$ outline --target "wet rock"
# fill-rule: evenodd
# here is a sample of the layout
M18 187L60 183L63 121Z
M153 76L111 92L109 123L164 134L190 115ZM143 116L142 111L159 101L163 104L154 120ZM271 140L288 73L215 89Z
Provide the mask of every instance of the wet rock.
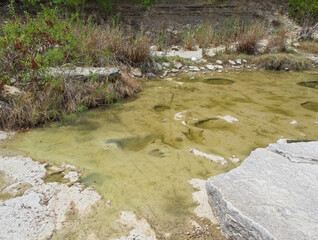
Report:
M217 117L226 121L227 122L231 123L239 121L239 120L229 115L225 115L227 116L217 116Z
M308 143L295 143L291 144L283 143L270 145L267 149L258 149L252 152L250 156L243 162L241 166L227 173L210 178L207 182L206 186L209 197L209 202L213 212L220 223L222 231L226 238L231 239L267 239L296 240L315 239L318 234L317 222L318 222L317 196L318 190L318 152L318 142L312 142Z
M222 157L211 154L208 154L200 151L196 149L193 148L188 151L192 153L196 156L198 156L206 158L212 161L213 162L219 163L223 165L224 165L228 162Z
M140 68L131 68L131 74L135 77L142 77L142 72Z
M298 123L296 122L298 121L294 120L289 123L292 125L296 125Z
M169 106L165 105L164 105L158 104L160 105L155 105L154 108L154 110L158 112L162 112L166 110L169 110L171 108Z
M318 81L310 81L306 82L301 82L297 83L298 85L311 88L317 88L318 90Z
M308 101L306 102L301 104L302 107L306 109L314 112L318 112L318 103L310 101Z
M233 156L229 158L230 161L234 163L236 163L240 162L240 159L238 158L234 155L231 155Z

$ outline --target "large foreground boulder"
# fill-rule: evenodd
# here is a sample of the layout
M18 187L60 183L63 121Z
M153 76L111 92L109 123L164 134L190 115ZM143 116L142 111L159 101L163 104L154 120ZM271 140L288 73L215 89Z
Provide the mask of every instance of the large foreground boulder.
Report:
M243 162L241 166L227 173L216 176L209 179L206 184L210 205L213 211L220 223L223 234L229 239L274 239L287 240L317 239L318 233L318 142L296 143L284 143L271 144L267 149L257 149Z

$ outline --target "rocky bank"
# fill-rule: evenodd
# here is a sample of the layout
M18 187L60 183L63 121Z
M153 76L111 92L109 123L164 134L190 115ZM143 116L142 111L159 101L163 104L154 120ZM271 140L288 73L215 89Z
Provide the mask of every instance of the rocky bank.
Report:
M19 157L0 157L0 239L47 239L51 237L53 233L67 224L68 214L74 214L85 215L90 211L91 207L97 204L101 200L101 196L91 188L87 188L77 183L78 175L76 171L72 170L73 166L65 166L70 169L64 177L67 183L63 184L55 182L46 183L43 179L47 173L46 165L36 162L29 158ZM8 135L0 131L0 140L4 140Z

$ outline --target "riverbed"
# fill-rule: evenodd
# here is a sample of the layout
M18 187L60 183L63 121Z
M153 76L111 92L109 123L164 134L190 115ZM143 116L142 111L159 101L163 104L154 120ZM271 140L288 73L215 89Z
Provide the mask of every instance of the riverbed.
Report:
M212 176L227 172L236 167L256 148L263 147L280 139L307 140L318 140L318 93L317 89L318 73L314 72L243 72L185 75L169 78L144 82L143 91L135 99L110 107L91 110L68 122L56 123L24 133L18 134L2 146L11 151L19 151L36 160L58 165L65 162L86 170L81 180L84 185L96 188L102 195L108 204L97 208L91 215L81 219L73 219L66 229L53 235L53 239L78 238L92 233L99 239L108 239L121 236L121 230L117 228L115 223L122 211L132 211L139 217L147 220L156 233L158 238L185 239L184 232L190 220L196 218L193 211L197 204L192 199L193 187L187 182L193 178L206 179Z

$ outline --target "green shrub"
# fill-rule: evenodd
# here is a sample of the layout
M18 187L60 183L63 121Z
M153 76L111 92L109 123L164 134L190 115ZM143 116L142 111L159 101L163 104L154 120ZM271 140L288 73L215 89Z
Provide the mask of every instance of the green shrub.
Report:
M0 45L0 69L3 75L0 81L4 82L6 78L14 77L17 81L24 82L37 81L40 74L44 72L46 68L71 62L78 58L78 49L77 40L70 32L71 26L70 21L65 21L58 18L56 14L56 9L45 9L34 18L26 14L24 18L14 16L5 25L1 26Z
M318 22L318 1L316 0L290 0L289 3L290 7L289 8L289 14L298 22L302 24L308 25L312 25Z

